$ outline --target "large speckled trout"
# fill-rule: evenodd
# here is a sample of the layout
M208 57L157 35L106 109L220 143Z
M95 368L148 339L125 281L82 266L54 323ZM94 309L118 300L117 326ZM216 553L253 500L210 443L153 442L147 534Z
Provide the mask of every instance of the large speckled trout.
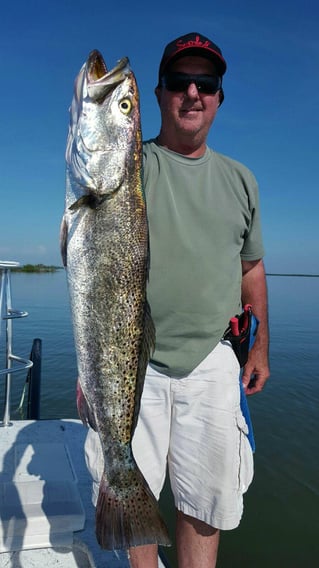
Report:
M122 59L113 70L108 72L101 54L93 50L77 76L70 114L70 122L66 153L67 174L66 191L66 207L61 229L62 256L67 272L80 384L83 395L78 404L80 418L98 432L104 452L105 468L101 482L96 511L96 533L99 544L105 549L116 549L152 543L168 544L168 535L159 514L156 501L134 460L131 448L131 441L138 417L145 372L154 338L154 330L146 298L146 283L148 268L148 234L145 199L142 184L142 154L138 89L127 58Z

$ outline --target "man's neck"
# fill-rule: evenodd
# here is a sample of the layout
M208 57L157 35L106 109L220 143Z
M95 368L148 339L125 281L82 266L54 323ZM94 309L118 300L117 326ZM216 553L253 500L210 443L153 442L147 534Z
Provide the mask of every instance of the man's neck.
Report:
M159 145L170 150L183 155L190 158L198 158L204 155L206 150L206 142L201 142L198 146L194 140L190 144L188 140L174 140L173 143L171 139L168 140L161 131L156 140Z

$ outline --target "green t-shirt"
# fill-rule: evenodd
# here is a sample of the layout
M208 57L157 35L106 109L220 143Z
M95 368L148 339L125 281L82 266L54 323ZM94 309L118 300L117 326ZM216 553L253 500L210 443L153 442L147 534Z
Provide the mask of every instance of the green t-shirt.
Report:
M144 178L150 238L150 273L147 293L156 330L156 347L150 362L152 366L161 372L170 376L182 376L191 372L219 342L231 317L241 310L241 260L256 260L262 258L264 253L261 236L257 184L253 175L246 167L208 148L201 158L189 158L158 146L155 141L144 142Z

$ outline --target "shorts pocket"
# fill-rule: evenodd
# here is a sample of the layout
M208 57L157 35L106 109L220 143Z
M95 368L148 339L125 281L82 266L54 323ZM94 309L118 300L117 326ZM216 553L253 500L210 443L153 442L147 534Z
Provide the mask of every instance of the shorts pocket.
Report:
M248 432L248 427L244 418L240 410L236 416L237 427L239 431L239 462L238 481L239 489L242 493L246 492L253 478L253 455L250 443L247 436Z

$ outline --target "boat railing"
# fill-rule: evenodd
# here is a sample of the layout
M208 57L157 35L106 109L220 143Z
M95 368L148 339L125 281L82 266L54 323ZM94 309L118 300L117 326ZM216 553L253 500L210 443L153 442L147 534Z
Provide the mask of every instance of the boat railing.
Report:
M13 319L28 317L28 312L17 310L12 308L11 283L11 269L21 266L18 262L8 261L0 261L1 280L0 297L0 337L2 332L2 328L5 327L5 368L0 370L0 376L5 375L5 389L4 410L3 419L0 423L0 427L7 427L11 425L10 418L11 388L11 384L12 374L16 373L22 370L29 369L33 366L33 362L17 355L13 354ZM2 326L2 319L6 322L4 326Z

